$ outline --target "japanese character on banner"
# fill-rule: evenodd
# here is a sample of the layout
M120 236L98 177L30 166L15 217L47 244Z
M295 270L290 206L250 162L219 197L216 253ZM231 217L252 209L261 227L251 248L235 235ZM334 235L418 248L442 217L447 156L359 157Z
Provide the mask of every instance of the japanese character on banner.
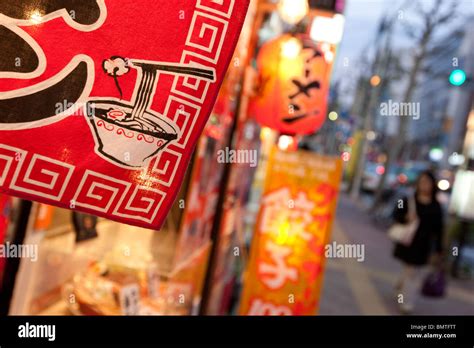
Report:
M270 240L268 240L265 246L265 251L267 251L273 262L271 263L261 262L258 266L258 270L260 274L262 282L270 289L278 289L284 286L287 281L291 281L296 282L298 278L298 271L296 267L291 267L287 264L286 260L292 251L291 247L282 246L275 243Z
M318 198L319 199L315 200L318 206L322 206L323 207L327 206L335 199L337 195L337 191L336 190L332 185L325 183L320 183L314 192L317 194Z
M289 202L291 197L290 192L288 188L283 188L265 196L263 200L263 209L261 221L260 226L260 230L263 233L270 233L273 231L277 231L280 224L284 222L285 218L284 214L282 214L283 206Z
M315 207L315 203L308 200L306 193L302 192L299 192L293 208L290 212L290 222L292 227L297 235L301 236L304 240L309 241L312 237L311 233L307 232L307 227L313 220L312 212Z
M268 195L264 199L264 204L260 228L263 233L277 233L283 225L287 225L291 234L302 238L307 241L311 239L311 234L307 230L307 226L313 221L312 212L315 207L315 203L310 201L305 192L299 192L296 199L293 200L288 188L283 188Z

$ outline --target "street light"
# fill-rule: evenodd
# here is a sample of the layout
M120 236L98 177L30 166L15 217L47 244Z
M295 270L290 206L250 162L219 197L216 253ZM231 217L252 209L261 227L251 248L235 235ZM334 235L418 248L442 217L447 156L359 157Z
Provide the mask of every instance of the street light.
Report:
M278 6L278 11L282 19L286 22L290 24L296 24L302 20L309 12L309 6L307 0L280 0Z
M333 111L332 111L328 114L328 118L332 121L336 121L338 119L338 115L337 112Z
M449 81L452 85L457 86L461 86L466 80L466 74L463 70L459 69L457 69L452 71L449 77Z
M366 135L367 140L372 141L374 141L376 139L377 135L374 131L368 131Z
M429 157L432 161L437 162L438 162L443 158L444 154L443 150L440 148L435 147L431 149L429 153Z
M443 191L445 191L449 189L450 188L450 184L448 180L444 179L443 179L438 182L438 188Z
M370 82L371 86L375 87L379 85L381 81L381 79L379 75L374 75L370 78Z

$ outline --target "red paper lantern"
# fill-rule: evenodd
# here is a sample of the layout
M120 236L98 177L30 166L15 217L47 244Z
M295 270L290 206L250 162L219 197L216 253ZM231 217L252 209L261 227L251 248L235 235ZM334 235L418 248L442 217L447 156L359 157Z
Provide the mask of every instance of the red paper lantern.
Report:
M257 64L259 77L256 95L251 104L250 111L261 125L275 129L287 134L309 134L319 129L323 124L326 117L330 75L334 54L333 47L327 44L316 43L308 37L303 35L294 36L286 34L266 43L261 49L257 59Z

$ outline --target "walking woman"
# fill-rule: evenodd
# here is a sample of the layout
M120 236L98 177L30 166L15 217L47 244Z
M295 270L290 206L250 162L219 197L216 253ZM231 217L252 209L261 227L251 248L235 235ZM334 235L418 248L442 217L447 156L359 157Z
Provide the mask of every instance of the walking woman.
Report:
M414 197L404 197L402 204L397 204L394 213L394 220L399 223L405 224L417 219L419 223L411 243L407 245L396 243L394 251L394 256L402 262L402 273L397 286L398 294L404 296L399 298L399 302L401 313L408 314L413 311L417 294L420 290L422 279L421 268L427 264L431 255L435 251L439 263L441 259L443 235L443 212L441 206L436 197L437 193L436 179L431 171L424 171L417 179ZM410 208L409 203L416 205L416 209Z

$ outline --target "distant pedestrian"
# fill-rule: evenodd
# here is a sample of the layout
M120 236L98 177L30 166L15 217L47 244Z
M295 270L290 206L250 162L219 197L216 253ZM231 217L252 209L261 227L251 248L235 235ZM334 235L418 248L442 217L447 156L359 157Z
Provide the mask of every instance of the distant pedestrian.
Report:
M398 203L393 214L394 219L397 223L406 224L418 219L419 223L411 241L408 245L399 243L395 243L394 256L402 262L403 269L397 287L398 294L403 296L399 302L401 313L408 314L413 311L417 294L420 289L422 281L422 274L421 270L428 262L434 250L440 263L442 252L443 228L444 228L443 217L443 212L440 204L437 199L437 184L433 173L429 171L424 171L418 178L416 184L415 192L413 197L404 197L403 201ZM409 208L410 203L415 203L417 209Z

